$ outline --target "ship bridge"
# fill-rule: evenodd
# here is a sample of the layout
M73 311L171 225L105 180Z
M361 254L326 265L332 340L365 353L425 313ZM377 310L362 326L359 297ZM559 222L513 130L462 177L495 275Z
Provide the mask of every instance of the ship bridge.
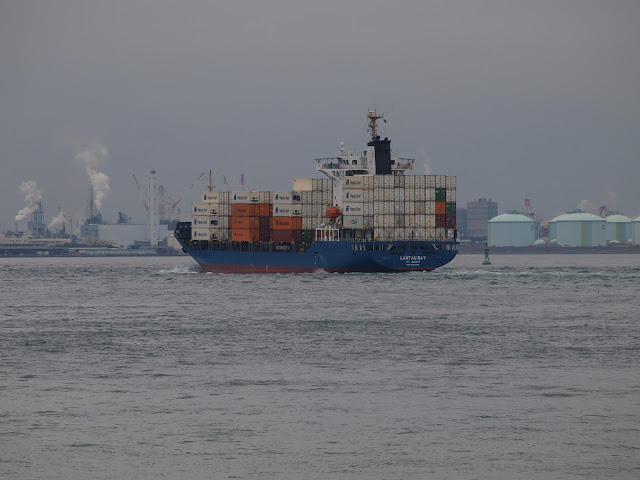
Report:
M367 145L367 150L361 152L352 152L345 150L344 143L341 144L340 152L335 157L316 158L316 169L333 180L342 180L345 176L362 175L389 174L401 175L414 168L415 159L401 158L391 151L389 138L382 139L377 134L377 120L384 118L383 114L379 114L374 110L367 113L371 138Z

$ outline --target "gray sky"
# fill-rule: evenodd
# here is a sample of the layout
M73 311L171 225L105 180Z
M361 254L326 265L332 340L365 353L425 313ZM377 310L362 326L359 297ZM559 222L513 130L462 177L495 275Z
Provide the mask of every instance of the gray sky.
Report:
M458 176L458 204L487 196L499 202L500 212L524 208L524 198L531 198L535 212L548 219L587 200L596 208L603 204L634 217L640 215L640 2L635 0L439 1L165 1L15 1L0 2L0 230L13 229L15 216L25 204L20 182L34 179L43 193L47 222L59 207L85 217L89 179L87 169L75 157L89 146L104 145L109 155L101 155L93 171L109 176L110 191L102 203L105 220L115 221L119 209L137 217L145 214L131 174L145 182L151 168L176 199L185 193L200 173L211 168L235 188L244 172L248 189L291 189L291 178L316 176L314 158L336 154L341 141L353 149L362 149L367 139L365 114L374 107L389 120L382 133L389 136L396 153L422 162L428 156L432 172Z

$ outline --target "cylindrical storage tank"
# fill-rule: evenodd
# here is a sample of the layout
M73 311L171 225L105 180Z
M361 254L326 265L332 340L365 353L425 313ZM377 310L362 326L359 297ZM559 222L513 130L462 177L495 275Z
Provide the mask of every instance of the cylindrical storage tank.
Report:
M528 246L534 244L538 237L539 229L535 220L526 214L520 213L507 213L492 218L488 223L488 245L493 246Z
M605 219L590 213L579 212L561 215L551 220L550 225L555 224L553 228L558 245L569 246L602 246L606 245L606 223ZM554 239L550 234L550 240Z
M632 221L632 243L635 245L640 245L640 216L639 216Z
M628 242L632 237L632 233L631 229L632 225L632 221L628 216L615 214L606 217L606 240L609 241Z

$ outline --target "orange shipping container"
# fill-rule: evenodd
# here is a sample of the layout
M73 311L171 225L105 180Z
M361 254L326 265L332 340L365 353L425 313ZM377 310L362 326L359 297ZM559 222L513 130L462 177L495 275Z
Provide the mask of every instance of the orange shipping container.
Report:
M259 218L257 217L236 216L234 217L229 217L229 228L236 229L259 229Z
M271 228L275 230L300 230L302 227L302 217L271 217Z
M241 229L231 229L231 241L240 241L255 242L259 241L259 230Z
M445 215L446 213L446 202L442 201L436 201L435 204L435 214L438 215Z
M230 204L231 210L231 216L235 216L238 217L242 216L246 217L250 217L255 215L255 205L245 204Z

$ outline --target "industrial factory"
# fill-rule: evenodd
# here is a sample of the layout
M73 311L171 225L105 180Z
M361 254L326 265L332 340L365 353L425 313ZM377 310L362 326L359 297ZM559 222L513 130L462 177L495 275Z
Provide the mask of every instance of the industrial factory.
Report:
M67 219L61 208L57 208L57 213L48 225L45 221L44 199L35 181L24 181L19 190L24 196L26 205L18 213L15 218L15 230L0 234L0 255L128 255L169 254L181 252L178 244L173 236L173 232L178 221L180 212L176 207L181 199L175 201L169 196L165 202L166 187L158 184L156 170L151 170L148 179L148 187L144 190L137 178L133 176L146 212L146 221L135 221L124 212L119 212L116 222L106 222L101 214L102 204L109 190L108 176L87 167L90 180L88 195L86 219L79 225L73 225L71 218ZM26 221L26 230L19 229Z

